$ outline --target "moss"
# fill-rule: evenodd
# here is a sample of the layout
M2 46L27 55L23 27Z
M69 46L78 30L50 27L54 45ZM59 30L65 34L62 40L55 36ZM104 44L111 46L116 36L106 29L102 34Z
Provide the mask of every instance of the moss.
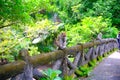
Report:
M74 60L74 58L68 58L72 63Z
M108 53L104 53L103 56L103 57L107 57L108 55Z
M72 76L65 76L63 80L80 80L76 78L75 78Z
M103 57L102 56L98 56L97 59L99 62L102 61Z
M79 67L79 71L81 72L79 76L82 77L87 77L91 71L93 69L87 65L89 64L85 64L85 65Z
M86 64L80 67L83 67L87 68L88 66L88 64Z
M94 59L89 62L88 61L88 65L91 67L94 67L96 65L97 61L97 59Z

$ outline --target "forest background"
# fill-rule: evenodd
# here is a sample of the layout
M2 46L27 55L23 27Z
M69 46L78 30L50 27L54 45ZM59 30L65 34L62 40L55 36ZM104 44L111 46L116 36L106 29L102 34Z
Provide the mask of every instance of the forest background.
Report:
M6 58L10 61L15 61L13 60L17 58L19 50L23 49L24 48L28 49L31 56L34 55L52 51L56 50L56 47L54 43L55 39L59 33L63 31L66 32L67 36L67 47L70 47L77 44L78 43L84 43L94 40L92 39L96 39L97 35L101 32L103 34L103 38L116 38L116 36L120 29L119 24L120 26L120 14L119 16L120 10L120 0L0 0L0 58Z

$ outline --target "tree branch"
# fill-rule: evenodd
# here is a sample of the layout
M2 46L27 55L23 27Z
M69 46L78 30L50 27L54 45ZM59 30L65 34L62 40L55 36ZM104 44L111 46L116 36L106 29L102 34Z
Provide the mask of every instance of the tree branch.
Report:
M8 27L12 25L18 23L16 22L12 22L12 23L5 25L0 26L0 29L6 27Z

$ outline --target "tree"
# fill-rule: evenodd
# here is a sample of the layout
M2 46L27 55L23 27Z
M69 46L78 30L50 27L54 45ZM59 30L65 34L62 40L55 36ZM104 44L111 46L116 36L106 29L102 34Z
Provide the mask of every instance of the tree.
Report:
M0 7L1 5L0 12L0 28L6 27L8 26L12 26L10 25L21 23L19 24L30 23L28 24L32 23L32 22L35 18L36 14L40 15L43 14L47 14L44 12L48 12L53 11L56 9L54 5L52 5L50 0L33 0L35 1L31 0L23 0L25 1L21 0L0 0ZM39 17L40 19L40 16Z

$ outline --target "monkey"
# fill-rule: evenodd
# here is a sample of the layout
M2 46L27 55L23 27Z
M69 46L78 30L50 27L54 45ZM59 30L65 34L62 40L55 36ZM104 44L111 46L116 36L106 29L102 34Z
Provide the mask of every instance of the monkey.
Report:
M97 37L97 40L102 40L102 33L100 32Z
M60 50L66 48L66 34L67 33L63 32L62 33L58 35L55 41L55 43L58 48L58 50Z
M8 62L7 58L4 58L3 60L3 64L7 64Z
M7 58L1 58L0 61L0 65L3 65L8 63L8 62Z

